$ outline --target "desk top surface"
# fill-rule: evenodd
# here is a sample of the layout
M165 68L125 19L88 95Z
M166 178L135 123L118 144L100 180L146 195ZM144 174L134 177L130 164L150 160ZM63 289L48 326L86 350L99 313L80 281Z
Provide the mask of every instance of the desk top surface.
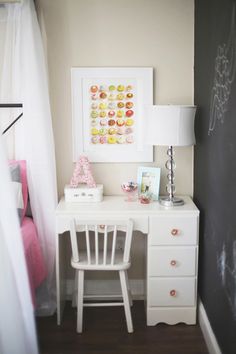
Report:
M199 211L193 202L191 198L187 196L182 197L186 203L182 206L168 207L161 206L159 202L152 202L148 204L143 204L138 201L130 202L125 201L124 196L104 196L103 201L99 202L65 202L64 196L60 201L56 209L56 216L76 214L84 215L90 213L100 214L104 215L104 211L107 215L120 214L127 214L131 215L133 214L143 216L151 215L160 214L164 213L166 215L180 213L184 213L199 214Z

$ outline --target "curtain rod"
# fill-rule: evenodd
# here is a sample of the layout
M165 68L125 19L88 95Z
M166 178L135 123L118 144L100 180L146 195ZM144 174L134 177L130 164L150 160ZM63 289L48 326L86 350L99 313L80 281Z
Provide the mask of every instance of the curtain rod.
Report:
M0 4L17 3L21 3L21 0L0 0Z
M12 108L23 107L23 104L19 103L8 103L6 104L0 104L0 108Z
M22 112L7 128L2 132L2 135L4 135L16 122L17 121L20 119L23 114Z
M0 108L18 108L23 107L23 104L19 103L9 103L7 104L0 104ZM18 120L22 117L23 113L22 113L15 119L14 120L2 133L3 136Z

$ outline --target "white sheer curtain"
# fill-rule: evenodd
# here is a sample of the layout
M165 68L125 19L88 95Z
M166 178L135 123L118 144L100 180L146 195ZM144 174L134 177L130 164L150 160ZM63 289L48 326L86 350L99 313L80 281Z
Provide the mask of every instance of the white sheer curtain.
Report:
M54 143L51 118L46 68L41 35L33 0L22 0L21 4L11 4L5 5L5 10L1 16L1 21L6 20L5 37L5 45L3 53L3 68L1 82L0 98L1 102L18 102L23 103L23 116L15 126L14 142L16 159L25 159L27 163L27 172L30 201L34 220L36 224L38 233L48 272L47 279L37 292L37 314L42 315L51 315L56 309L55 292L54 264L55 258L55 218L54 213L57 201L56 173Z
M34 310L32 304L28 280L23 248L15 202L10 183L10 177L5 154L3 150L1 135L0 138L0 169L1 173L0 194L0 258L1 262L0 275L0 344L0 354L38 354L34 317Z

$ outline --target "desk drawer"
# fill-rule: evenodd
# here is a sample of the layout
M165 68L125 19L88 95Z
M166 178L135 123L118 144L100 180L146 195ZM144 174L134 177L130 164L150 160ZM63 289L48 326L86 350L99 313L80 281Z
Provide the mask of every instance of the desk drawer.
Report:
M198 217L196 216L163 216L159 217L150 217L150 232L148 241L150 245L195 245L198 240Z
M179 306L194 306L196 301L195 288L196 290L196 282L195 278L149 278L148 282L149 282L148 288L149 298L149 306L172 306L170 307Z
M196 272L196 266L197 248L189 246L190 247L171 247L153 246L149 247L148 260L148 270L149 276L174 276L172 277L181 276L195 276Z

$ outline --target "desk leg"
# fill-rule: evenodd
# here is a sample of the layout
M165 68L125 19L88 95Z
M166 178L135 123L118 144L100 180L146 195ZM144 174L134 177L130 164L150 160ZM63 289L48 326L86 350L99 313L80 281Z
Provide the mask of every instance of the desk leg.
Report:
M63 283L60 261L61 260L62 262L63 258L61 255L62 250L60 246L60 242L62 237L62 235L58 234L56 234L56 286L57 304L57 324L60 325L64 308L65 303L63 295L63 291L62 287Z

